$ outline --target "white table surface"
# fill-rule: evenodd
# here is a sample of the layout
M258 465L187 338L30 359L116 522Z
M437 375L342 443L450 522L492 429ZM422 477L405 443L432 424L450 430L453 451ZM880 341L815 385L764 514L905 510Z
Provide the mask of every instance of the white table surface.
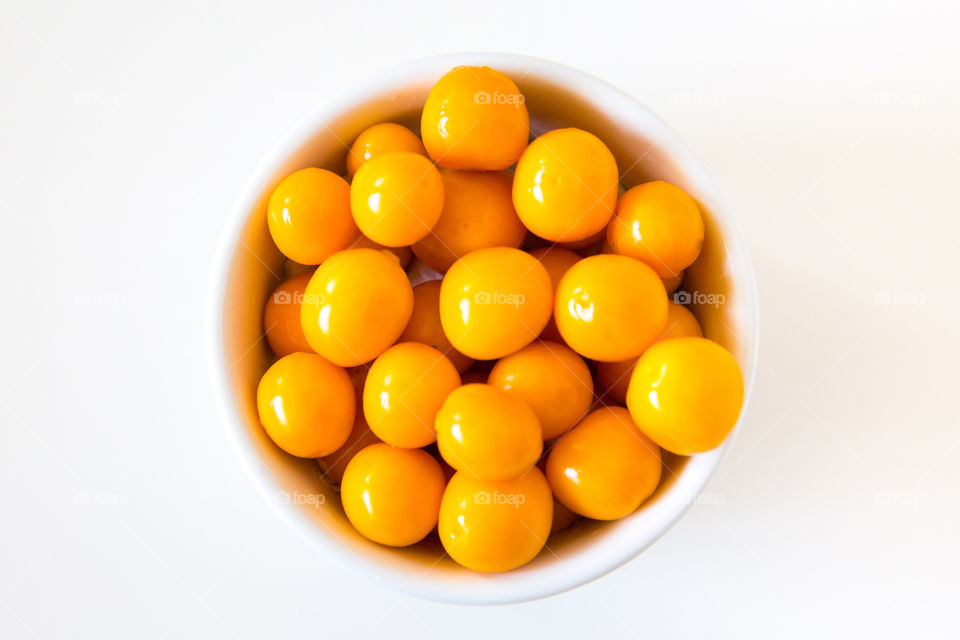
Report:
M0 462L0 638L264 637L502 637L523 631L553 638L616 637L957 637L960 564L959 306L960 148L960 5L948 2L805 2L789 7L730 4L507 2L461 3L147 3L4 1L0 7L0 271L3 285ZM762 299L760 375L743 431L708 489L714 504L699 504L663 539L629 565L586 587L535 603L483 609L433 604L394 594L334 565L310 549L267 508L233 457L214 411L203 356L203 310L212 252L229 205L262 154L319 100L349 80L401 61L456 50L504 50L550 58L590 71L636 95L674 126L711 165L739 212L754 254Z

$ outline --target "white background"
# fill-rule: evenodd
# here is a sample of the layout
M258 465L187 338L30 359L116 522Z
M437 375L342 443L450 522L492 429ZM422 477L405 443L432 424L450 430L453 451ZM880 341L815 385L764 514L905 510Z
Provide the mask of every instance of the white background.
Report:
M734 4L506 2L456 3L271 2L255 7L228 2L64 3L1 0L0 18L0 270L2 274L0 480L0 638L263 637L503 637L514 632L554 638L615 637L957 637L960 465L958 252L960 147L960 4L949 2L825 2ZM608 577L567 594L528 604L483 609L432 604L391 593L319 556L273 515L235 461L214 411L204 363L203 311L213 249L231 201L268 147L319 101L354 79L411 58L463 50L500 50L537 55L587 70L635 94L676 128L713 168L739 213L754 255L761 290L761 366L754 399L740 437L707 490L714 504L699 504L653 548Z

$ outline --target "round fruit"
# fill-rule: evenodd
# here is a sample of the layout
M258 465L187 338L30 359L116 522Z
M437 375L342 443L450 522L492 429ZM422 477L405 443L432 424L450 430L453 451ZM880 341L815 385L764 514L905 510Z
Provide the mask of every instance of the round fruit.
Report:
M553 342L537 342L499 360L490 373L487 384L503 389L528 405L536 414L539 420L544 440L555 438L574 426L588 411L593 400L593 382L590 371L582 358L566 346Z
M674 185L660 181L641 184L628 190L618 201L615 216L607 229L607 241L615 253L630 256L642 261L654 269L661 278L675 277L696 260L702 248L704 239L704 224L699 207L691 197Z
M407 325L399 339L400 342L418 342L433 347L448 357L460 373L465 371L473 364L474 360L462 354L454 348L444 333L440 321L440 301L441 280L430 280L413 287L414 302L411 316Z
M359 236L359 231L350 212L350 187L343 178L327 170L316 168L306 168L289 175L278 184L270 197L267 211L269 232L280 251L290 259L305 265L317 265L332 254L349 246Z
M341 499L345 514L351 523L361 534L374 541L386 545L400 547L413 544L424 538L436 526L445 484L445 479L439 463L424 450L396 448L386 444L373 444L358 452L346 467L341 485Z
M528 254L517 249L500 247L477 250L458 260L448 271L441 284L440 303L441 323L445 334L459 351L474 359L495 359L516 351L530 343L542 332L550 317L553 291L548 273L541 263Z
M524 403L501 389L485 384L469 384L460 387L448 395L436 417L436 433L439 450L444 459L455 469L466 472L475 477L490 480L517 478L535 464L542 451L541 427L534 411Z
M664 449L680 455L690 455L712 450L721 444L736 424L742 407L744 391L742 375L735 359L726 349L708 339L696 337L667 339L651 347L638 361L631 378L627 395L627 405L634 420L643 432Z
M420 260L437 271L444 272L459 258L477 249L492 247L520 247L528 233L514 211L511 195L512 176L498 172L462 171L442 168L441 173L444 186L444 201L442 213L432 232L412 246L413 251Z
M602 141L591 133L575 128L552 130L532 142L519 160L515 172L513 186L513 199L516 210L524 225L537 236L551 241L570 242L583 240L601 231L611 219L617 201L618 171L614 156Z
M580 260L582 256L570 250L554 246L542 248L530 251L531 255L541 262L547 270L554 291L556 291L561 278L566 271ZM557 342L563 342L557 327L551 311L551 317L547 325L541 334L539 339Z
M526 564L538 554L545 544L551 530L553 501L549 485L540 470L534 467L517 479L494 481L477 479L462 471L457 472L450 481L443 495L438 526L441 542L452 559L470 569L483 572L506 571Z
M311 353L292 353L275 362L263 375L257 389L257 405L260 422L270 437L280 448L294 456L313 458L328 455L341 447L349 436L355 415L356 405L355 393L347 372L319 355Z
M514 164L526 148L529 137L529 117L523 95L509 77L488 67L460 66L445 74L430 91L422 112L421 129L424 144L429 154L439 165L453 169L502 170Z
M562 438L551 450L547 463L547 477L556 498L574 512L593 519L602 520L618 519L631 513L654 492L660 480L662 467L660 448L637 429L627 410L621 407L607 407L596 410Z
M371 361L396 342L410 318L413 306L413 292L406 275L395 259L384 252L370 249L351 249L333 255L318 268L307 286L301 311L301 323L308 342L313 350L340 366L354 366Z
M409 152L426 156L426 151L419 137L409 129L396 123L385 122L374 125L368 128L361 133L350 148L347 157L347 172L351 178L355 175L360 166L372 158L395 152Z
M625 403L631 374L638 359L633 358L628 360L619 362L597 362L597 382L599 387L605 390L605 395L620 403ZM694 315L685 307L673 301L669 301L667 325L659 341L682 337L702 337L702 331Z
M370 369L363 389L363 411L372 430L384 442L399 447L416 448L428 445L436 440L434 422L438 411L449 393L461 385L459 374L448 358L432 347L416 342L404 342L390 348L377 358Z
M607 362L616 362L638 356L661 335L666 325L668 312L666 295L662 282L650 268L641 262L625 256L600 254L581 260L564 274L557 289L554 313L558 329L565 342L584 357Z
M428 158L418 154L407 152L397 152L374 157L359 168L350 187L350 206L355 222L364 235L376 242L389 247L398 247L413 244L428 234L439 218L443 207L444 197L443 183L438 171Z
M266 338L271 349L279 358L294 352L312 352L301 327L300 318L300 310L304 292L312 274L306 273L285 281L272 292L264 308L263 323Z

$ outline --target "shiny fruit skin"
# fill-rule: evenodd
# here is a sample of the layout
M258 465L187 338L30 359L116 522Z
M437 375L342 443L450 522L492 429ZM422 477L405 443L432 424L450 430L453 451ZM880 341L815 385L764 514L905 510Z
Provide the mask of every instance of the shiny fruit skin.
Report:
M413 131L399 124L388 122L384 122L368 127L359 135L349 149L346 162L348 175L351 179L356 173L360 166L372 158L396 152L408 152L426 156L426 151L421 140Z
M279 357L296 352L313 352L303 332L300 321L300 311L303 295L312 273L304 273L283 282L271 293L264 308L263 323L267 341L272 351Z
M411 248L407 246L395 247L388 247L375 242L362 234L348 247L352 249L359 248L366 248L390 252L396 257L401 267L405 269L411 261L413 256Z
M412 314L405 329L399 338L398 342L418 342L433 347L448 357L460 373L465 372L474 363L473 359L462 354L454 348L444 333L440 321L440 298L441 280L430 280L419 284L413 288L414 301Z
M526 147L529 137L529 115L520 90L508 76L488 67L462 66L453 69L442 77L430 91L422 112L421 129L424 144L430 156L441 166L453 169L498 171L508 168L518 160Z
M642 261L655 270L661 278L675 277L694 262L699 255L704 242L704 224L699 207L691 197L674 185L661 181L654 181L635 186L626 192L618 201L615 216L607 228L607 242L615 253L630 256Z
M606 362L622 361L638 356L661 335L666 326L668 311L666 294L661 280L647 265L626 256L600 254L581 260L564 274L557 289L554 313L558 329L565 343L584 357Z
M550 533L553 513L553 500L548 483L540 470L534 467L519 478L499 481L479 480L462 471L458 471L449 482L442 499L438 527L441 543L454 561L470 569L483 572L507 571L523 565L534 559L543 547Z
M474 359L496 359L518 350L530 343L541 333L550 318L553 292L547 270L534 258L521 250L501 247L476 250L458 260L448 271L442 282L440 297L440 313L442 329L456 349Z
M680 455L690 455L714 449L724 441L737 423L743 403L744 389L742 375L736 360L725 348L706 338L686 337L662 341L651 347L638 361L631 378L627 395L627 406L635 422L645 434L664 449Z
M446 397L460 385L460 377L455 367L445 355L430 346L415 342L402 342L391 347L375 360L367 376L363 392L363 412L371 428L380 439L393 446L415 448L427 446L436 440L435 423L436 415Z
M633 358L626 361L616 362L597 362L597 385L605 391L603 399L612 400L619 403L625 403L631 375L638 358ZM685 306L669 300L667 326L658 341L682 337L702 337L702 331L694 315Z
M350 186L343 178L327 170L316 168L307 168L295 172L282 180L274 190L268 202L267 217L269 231L276 245L285 256L296 262L306 265L317 265L331 255L348 247L360 235L350 211Z
M655 491L661 476L662 466L660 449L636 427L627 410L621 407L606 407L594 411L562 438L552 449L547 460L547 477L556 498L575 513L597 520L614 520L632 513Z
M492 247L520 247L528 233L514 210L511 195L512 176L500 172L464 171L440 169L444 186L444 200L443 209L439 219L429 234L412 246L413 253L425 264L443 274L459 258L477 249Z
M602 141L590 133L574 127L547 132L532 142L519 160L514 174L513 191L514 206L521 220L530 231L544 239L556 242L573 242L587 239L602 230L612 218L616 204L619 174L614 156Z
M521 475L537 462L543 447L540 424L533 410L511 394L488 384L468 384L460 387L448 395L436 417L437 444L442 457L454 468L481 479L496 480L515 478Z
M439 218L443 207L444 197L443 181L436 168L428 158L418 154L407 152L397 152L375 157L360 166L350 186L350 206L354 220L362 233L373 241L388 247L399 247L413 244L428 234Z
M301 310L301 322L306 338L313 350L340 366L355 366L371 361L396 342L410 318L413 306L413 292L406 275L395 259L384 252L370 249L351 249L332 256L319 267L308 284Z
M537 342L499 360L490 372L488 384L503 389L528 405L537 414L544 440L555 438L574 426L588 411L593 400L593 382L590 371L583 359L570 348L556 342Z
M350 434L356 411L356 396L349 376L344 369L313 353L293 353L276 361L263 375L257 389L257 405L260 422L274 443L289 454L300 457L315 458L330 454L342 446Z
M558 247L545 247L529 251L531 255L541 262L547 270L554 291L555 291L563 274L583 257L571 250ZM551 310L551 317L546 326L539 336L541 340L557 342L563 342L557 327Z
M341 485L341 501L348 519L362 535L381 544L398 547L408 546L422 540L437 524L441 501L446 482L440 464L428 453L419 449L394 448L387 444L373 444L358 452L346 467Z

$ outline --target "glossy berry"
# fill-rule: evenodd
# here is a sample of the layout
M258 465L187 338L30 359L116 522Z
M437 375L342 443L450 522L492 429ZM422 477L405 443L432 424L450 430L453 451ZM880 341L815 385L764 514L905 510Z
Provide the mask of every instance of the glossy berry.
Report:
M662 468L660 448L637 428L626 409L619 407L604 407L593 412L554 445L547 460L547 477L556 498L575 513L597 520L611 520L620 518L633 512L653 493L659 482Z
M438 462L424 450L397 448L384 444L372 444L356 454L347 466L341 485L341 502L348 519L361 534L378 543L397 547L408 546L421 540L436 526L445 485L444 475Z
M540 470L534 467L519 478L495 481L477 479L462 471L457 472L449 482L442 499L438 527L441 542L449 556L463 566L481 572L507 571L521 566L534 559L544 546L551 530L553 501L549 485Z
M680 455L690 455L714 449L724 441L736 424L743 403L744 389L742 375L735 359L725 348L706 338L685 337L661 341L648 349L637 362L629 384L627 403L631 416L642 431L664 449Z
M332 256L317 269L307 286L301 310L301 322L306 338L313 350L340 366L354 366L371 361L396 342L410 318L413 306L413 293L407 276L394 257L385 252L368 249L351 249Z
M260 422L270 437L280 448L294 456L315 458L327 455L339 449L348 438L354 421L356 406L355 395L348 372L316 354L293 353L278 360L263 375L257 389L257 406Z
M350 187L343 178L327 170L316 168L306 168L291 174L280 182L274 190L268 202L267 219L270 234L281 253L292 260L305 265L316 265L334 253L348 247L359 235L359 231L350 212Z

